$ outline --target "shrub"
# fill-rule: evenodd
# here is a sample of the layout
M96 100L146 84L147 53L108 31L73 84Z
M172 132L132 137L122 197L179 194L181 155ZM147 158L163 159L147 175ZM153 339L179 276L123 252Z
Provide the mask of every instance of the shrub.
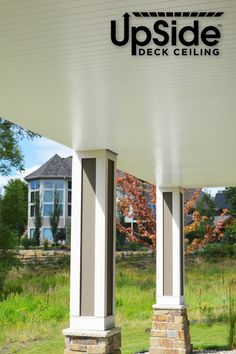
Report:
M43 248L44 250L48 250L49 246L49 243L47 239L45 239L43 243Z
M0 295L1 295L3 288L4 282L7 275L13 266L17 264L17 260L15 252L15 248L17 243L17 236L6 226L0 222Z
M26 250L28 250L31 246L35 246L35 240L24 236L24 237L21 238L21 246Z
M221 258L227 257L228 258L232 258L236 257L236 245L218 243L216 244L210 244L206 245L202 248L198 250L193 254L198 255L199 255L210 260L216 260L220 257Z
M214 314L213 307L211 306L207 303L204 303L199 305L199 309L201 317L201 319L205 321L209 324L211 324L213 321L215 317Z
M231 245L236 244L236 239L235 224L233 225L235 226L227 228L224 234L224 236L222 240L221 239L221 243L226 244L227 244Z
M19 294L23 291L22 286L22 280L20 279L16 279L12 280L6 280L3 287L3 291L2 294L4 299L6 299L9 295L14 294Z

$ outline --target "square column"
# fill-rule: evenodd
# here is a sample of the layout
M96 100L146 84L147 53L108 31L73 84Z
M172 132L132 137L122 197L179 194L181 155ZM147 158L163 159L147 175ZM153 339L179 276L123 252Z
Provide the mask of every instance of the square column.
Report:
M65 353L75 353L82 351L89 353L119 353L120 343L120 329L115 328L115 201L115 186L116 154L108 150L73 152L72 179L72 212L71 235L71 261L70 292L70 328L63 331L66 338L66 348Z
M157 240L156 253L157 257L156 268L157 283L156 288L156 303L153 307L154 311L150 343L150 354L168 353L181 354L187 354L191 352L191 344L189 332L189 323L187 315L187 311L184 300L184 237L183 229L184 225L183 204L183 195L182 188L178 187L170 188L157 188L157 204L156 209L157 217L156 221L157 227Z

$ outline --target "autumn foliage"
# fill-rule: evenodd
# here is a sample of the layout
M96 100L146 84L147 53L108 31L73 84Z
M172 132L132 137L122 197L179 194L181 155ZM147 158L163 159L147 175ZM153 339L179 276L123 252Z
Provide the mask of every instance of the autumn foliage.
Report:
M135 241L143 243L152 247L155 247L156 233L156 221L151 209L148 207L148 203L156 203L156 190L155 186L145 182L127 173L119 171L118 170L116 182L118 198L117 203L117 208L118 214L124 217L135 218L136 221L134 229L125 226L121 223L120 218L117 218L117 228L120 233L124 233L129 241Z
M128 241L133 241L141 243L152 248L156 248L156 222L155 215L151 209L150 204L156 204L156 187L153 185L143 181L125 172L118 171L116 180L117 192L117 229L120 233L125 234ZM196 237L190 244L186 236L185 240L186 248L186 253L190 253L209 243L217 242L224 236L222 230L223 225L220 221L215 225L211 223L209 219L205 216L200 216L198 212L195 209L196 205L202 190L201 188L193 189L184 189L184 213L189 214L193 209L193 222L184 228L185 236L195 231L197 236L197 231L203 224L205 233L202 238ZM136 221L133 228L124 223L125 218L134 218ZM225 215L228 210L224 210L221 214Z

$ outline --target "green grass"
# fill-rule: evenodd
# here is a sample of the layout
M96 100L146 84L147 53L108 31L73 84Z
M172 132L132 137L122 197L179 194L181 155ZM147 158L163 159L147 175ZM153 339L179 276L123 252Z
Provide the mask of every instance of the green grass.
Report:
M69 311L69 274L67 265L52 265L45 267L36 264L24 269L12 272L7 280L4 292L6 299L0 303L0 353L9 353L34 354L39 353L56 354L63 353L63 342L62 329L68 327ZM192 343L196 349L227 348L227 341L228 329L226 313L227 309L227 295L228 283L235 277L236 269L236 262L232 260L219 261L215 263L190 259L187 264L186 275L186 300L189 306L189 317L192 323L191 328ZM155 259L146 257L119 261L117 265L116 319L116 324L122 327L122 354L134 353L148 348L152 313L152 306L155 301Z
M206 324L202 323L197 323L199 324L195 324L191 325L190 330L192 342L192 343L196 344L193 346L197 349L227 349L227 334L228 336L227 326L223 323L215 323L214 325L210 326Z

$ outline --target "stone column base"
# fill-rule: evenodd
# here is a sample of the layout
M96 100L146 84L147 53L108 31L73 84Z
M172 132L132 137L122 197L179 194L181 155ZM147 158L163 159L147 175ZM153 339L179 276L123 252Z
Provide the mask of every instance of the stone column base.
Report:
M185 306L179 306L175 308L164 308L163 306L160 308L155 305L154 311L151 334L150 339L150 347L149 354L188 354L192 352L191 341L189 331L189 322L187 314L187 310Z
M113 329L104 331L95 331L68 329L62 330L65 337L65 347L64 354L117 354L121 353L120 349L121 345L121 328L114 328Z

